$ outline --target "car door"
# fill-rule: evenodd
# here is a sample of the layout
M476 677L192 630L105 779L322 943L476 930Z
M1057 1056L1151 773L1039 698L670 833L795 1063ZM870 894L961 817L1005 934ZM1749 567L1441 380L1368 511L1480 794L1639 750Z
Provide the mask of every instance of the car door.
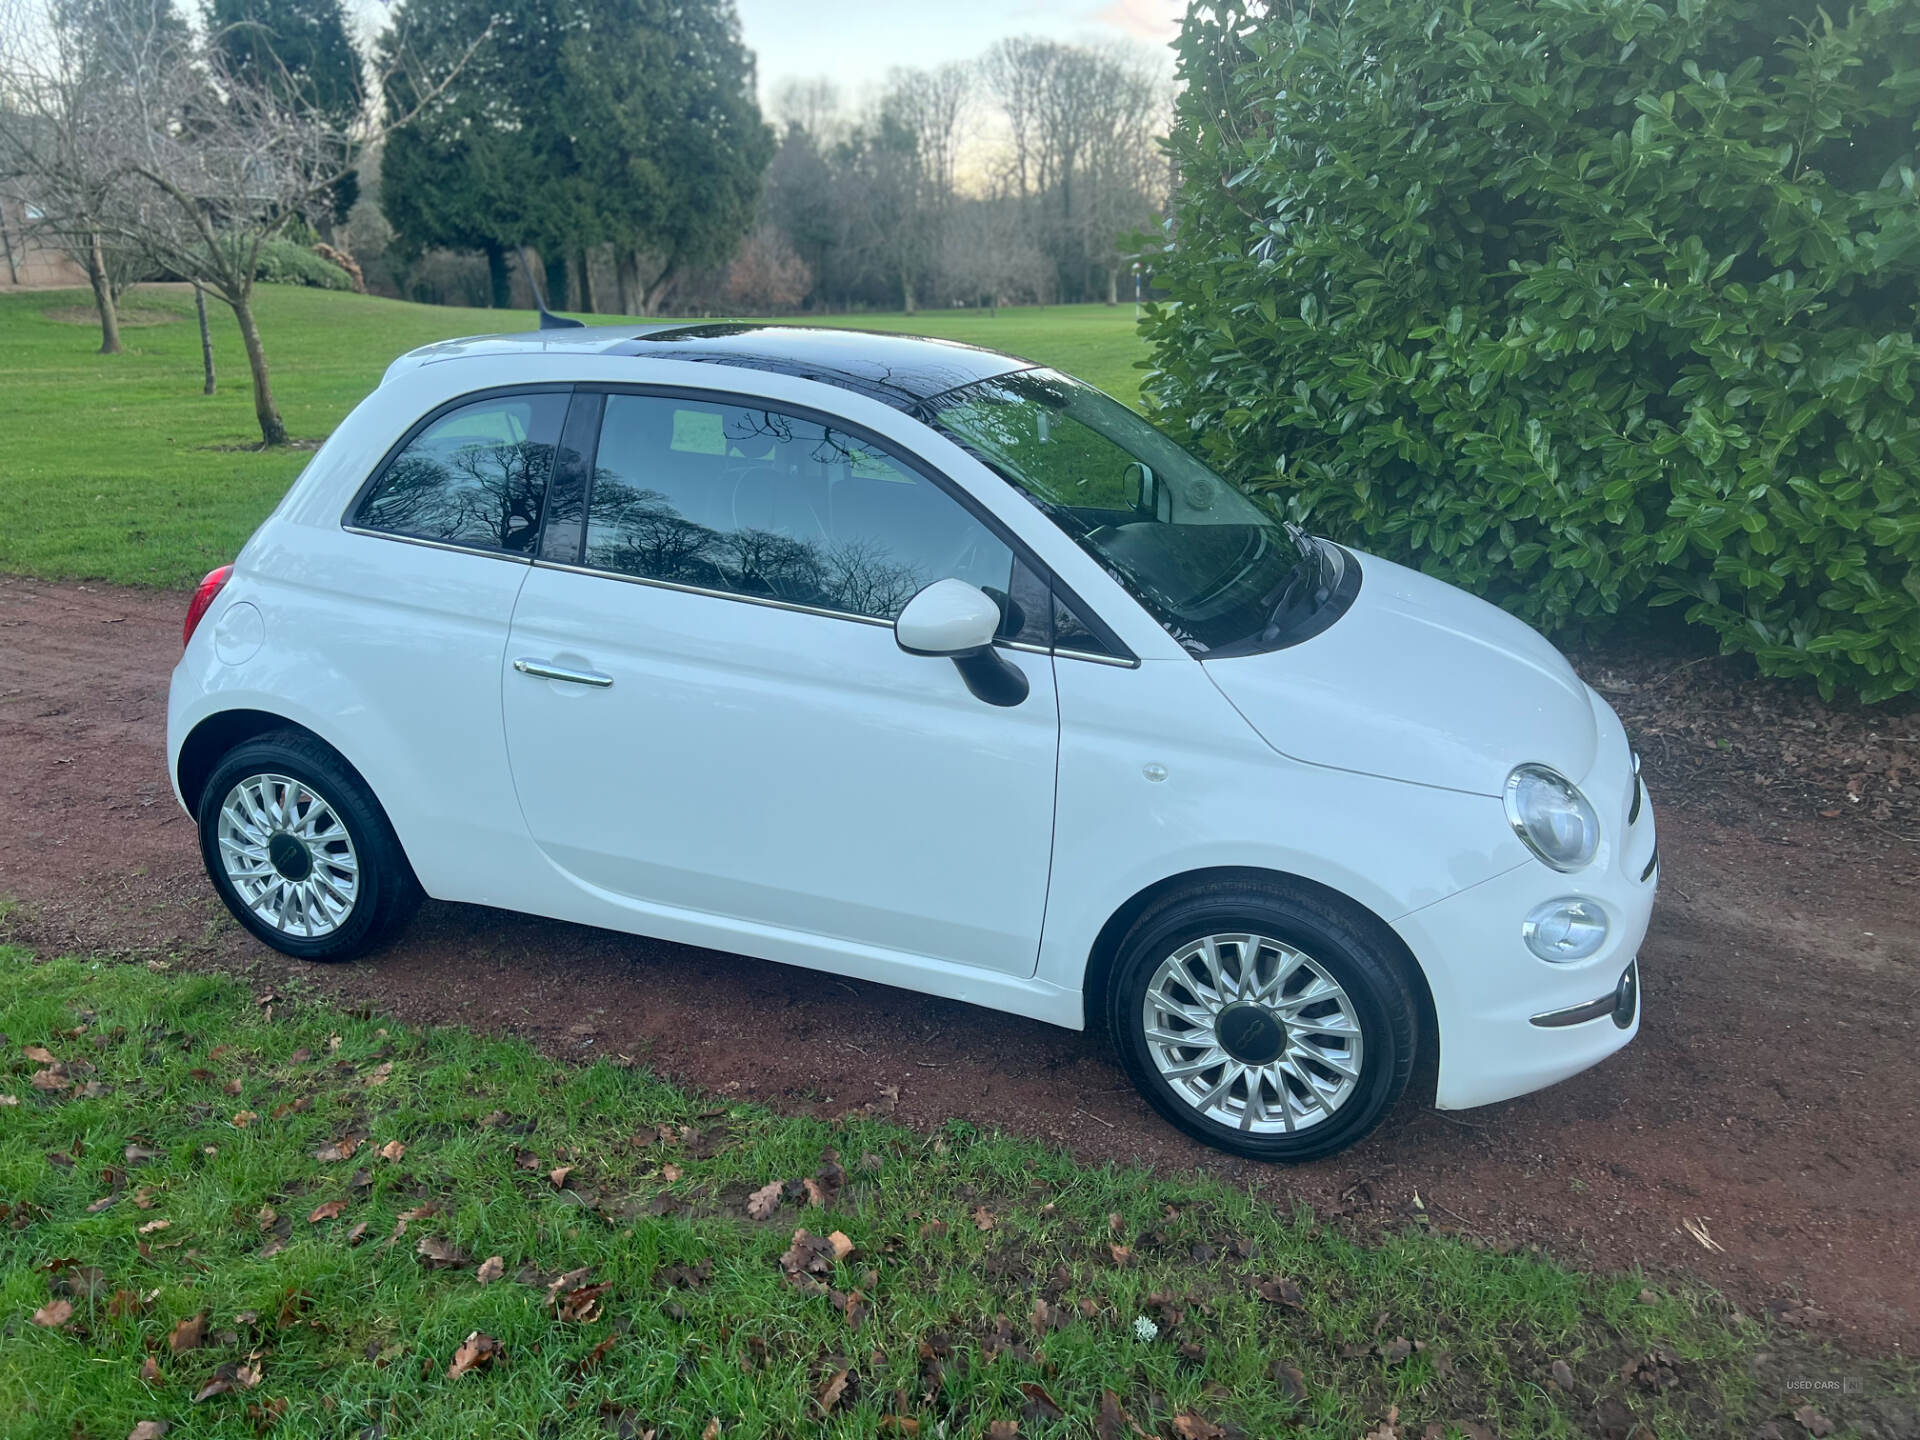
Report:
M926 583L953 576L1006 593L1013 553L995 531L922 467L834 421L741 398L620 391L582 396L597 440L586 493L552 501L547 540L515 607L503 680L503 710L514 782L531 835L555 865L588 893L624 906L643 933L648 913L708 925L707 944L770 954L751 937L811 937L824 962L848 947L1026 977L1035 967L1051 854L1058 718L1050 655L1010 653L1032 687L1024 703L1004 708L976 700L951 662L903 653L889 622Z

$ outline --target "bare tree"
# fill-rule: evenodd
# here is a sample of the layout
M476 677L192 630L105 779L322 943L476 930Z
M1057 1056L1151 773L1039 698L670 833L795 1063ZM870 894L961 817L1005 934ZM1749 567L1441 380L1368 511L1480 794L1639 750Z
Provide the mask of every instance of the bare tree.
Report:
M896 69L890 72L884 104L915 136L929 199L937 210L946 210L957 195L957 156L972 106L975 86L973 67L951 61L932 70Z
M169 11L159 4L130 0L114 5L48 5L35 0L0 0L0 191L30 217L29 238L70 255L88 275L100 321L103 354L120 353L118 300L142 265L142 256L125 238L144 203L125 166L123 144L134 117L131 102L140 64L171 65L186 33Z
M186 43L124 24L125 5L94 8L88 23L110 30L98 39L127 58L113 150L117 172L130 189L131 203L115 206L105 222L105 234L142 255L158 269L202 285L234 311L251 373L255 410L264 446L285 445L289 437L273 395L267 359L253 309L253 288L265 246L297 222L311 223L324 213L359 152L403 124L444 85L488 35L473 40L451 70L419 89L417 103L378 122L365 104L347 131L282 77L244 78L230 69L221 49L204 38Z

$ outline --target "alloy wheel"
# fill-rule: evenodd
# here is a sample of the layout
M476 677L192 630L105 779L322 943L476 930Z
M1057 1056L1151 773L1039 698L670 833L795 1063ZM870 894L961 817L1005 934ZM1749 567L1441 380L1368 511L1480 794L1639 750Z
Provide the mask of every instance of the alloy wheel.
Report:
M223 799L218 820L218 851L225 874L242 903L264 923L290 938L317 939L335 932L351 914L360 889L360 863L351 836L332 805L303 782L281 774L255 774L239 780Z
M1184 944L1159 964L1144 992L1142 1021L1150 1059L1175 1096L1204 1118L1249 1134L1292 1134L1329 1121L1357 1092L1364 1064L1364 1039L1354 1000L1326 967L1293 946L1256 934L1211 934Z

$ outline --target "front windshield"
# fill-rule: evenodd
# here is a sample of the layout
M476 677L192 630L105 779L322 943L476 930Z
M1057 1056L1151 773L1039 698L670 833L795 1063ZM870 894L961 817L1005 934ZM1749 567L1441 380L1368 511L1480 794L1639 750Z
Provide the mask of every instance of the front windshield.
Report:
M1013 483L1124 585L1180 643L1198 654L1247 643L1269 630L1278 609L1295 607L1295 593L1317 588L1319 547L1275 518L1128 408L1088 386L1051 370L1037 369L1005 375L947 392L933 401L934 423Z

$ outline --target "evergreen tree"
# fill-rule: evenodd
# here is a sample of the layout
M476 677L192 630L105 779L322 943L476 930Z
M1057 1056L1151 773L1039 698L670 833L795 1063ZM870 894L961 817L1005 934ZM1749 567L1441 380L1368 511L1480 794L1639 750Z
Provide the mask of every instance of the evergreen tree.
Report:
M329 119L345 133L361 115L365 98L362 77L362 58L350 34L342 0L208 0L205 17L210 42L231 73ZM349 174L334 190L332 213L335 223L343 222L358 195L358 178Z

